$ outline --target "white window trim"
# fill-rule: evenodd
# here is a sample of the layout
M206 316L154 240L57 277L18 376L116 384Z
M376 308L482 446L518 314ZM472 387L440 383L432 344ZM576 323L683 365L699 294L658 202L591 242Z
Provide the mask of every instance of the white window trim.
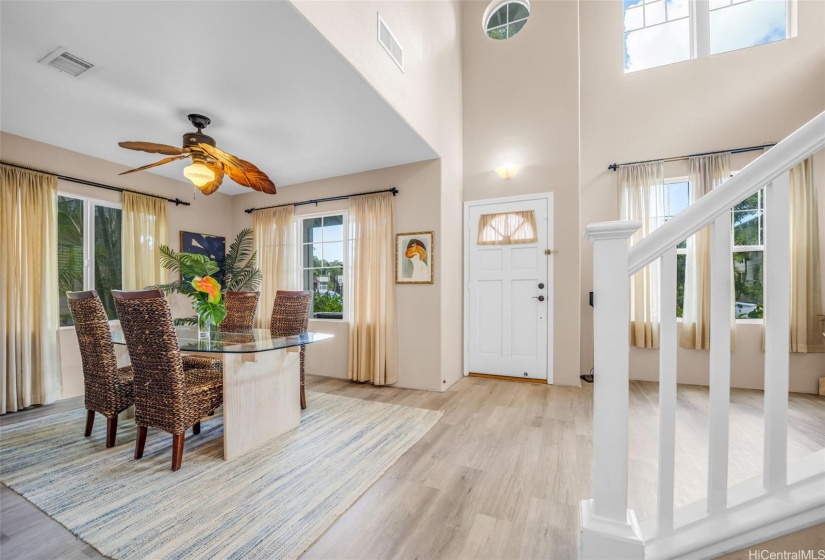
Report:
M95 290L94 280L95 260L94 244L95 240L94 215L94 208L97 206L120 209L122 212L122 203L106 201L91 197L58 190L58 197L75 199L83 201L83 291ZM116 326L120 324L118 319L112 319L108 321L110 326ZM74 325L65 326L61 325L58 329L75 329Z
M762 251L764 254L764 245L760 245L738 246L734 244L733 227L731 230L731 259L734 253L743 252L749 252ZM665 185L676 183L689 183L689 177L685 176L679 177L670 177L665 179ZM736 323L748 323L755 324L764 322L762 318L735 318ZM687 247L683 248L677 248L677 255L687 255ZM767 209L763 208L763 212L762 220L767 213ZM735 175L739 170L731 171L731 176ZM678 323L682 321L682 318L677 318ZM731 208L731 215L733 216L734 210Z
M711 54L710 49L711 42L710 33L710 0L687 0L689 7L690 58L680 62L724 54L731 52L761 46L767 43L720 53ZM786 38L779 41L772 41L771 43L779 42L797 37L797 15L798 11L797 0L785 0L786 6ZM637 70L630 70L624 69L624 73L632 73L670 65L678 62L674 62ZM625 9L622 8L622 36L623 44L627 33L638 30L624 31L624 19ZM638 29L645 29L670 22L666 21L649 26L644 26ZM624 60L625 54L623 45L622 54L622 65L624 68Z
M302 220L330 216L343 216L343 263L342 272L345 279L344 284L342 318L338 319L321 318L321 319L310 316L309 320L316 322L328 322L337 323L348 322L349 303L350 297L349 264L348 260L350 244L354 241L350 238L349 231L348 210L334 210L336 211L314 212L294 216L294 223L297 245L295 269L296 273L296 285L303 289L303 273L305 269L303 265L303 248L306 243L303 238Z

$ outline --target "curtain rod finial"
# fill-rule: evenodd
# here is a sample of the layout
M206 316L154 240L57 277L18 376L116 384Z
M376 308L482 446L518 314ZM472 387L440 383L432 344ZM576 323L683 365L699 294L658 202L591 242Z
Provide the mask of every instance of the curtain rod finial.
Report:
M616 171L618 168L618 164L614 163L612 165L611 163L608 167L609 170Z

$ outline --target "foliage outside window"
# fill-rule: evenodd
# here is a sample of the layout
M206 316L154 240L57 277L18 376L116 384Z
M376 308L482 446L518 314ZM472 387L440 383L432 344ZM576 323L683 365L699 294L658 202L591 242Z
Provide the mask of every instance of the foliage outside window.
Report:
M788 38L790 0L711 0L705 3L694 0L623 0L624 58L625 72L631 72L769 43Z
M58 279L61 326L72 326L73 322L65 297L66 291L97 290L108 317L111 321L117 317L110 290L122 288L121 221L121 210L118 205L66 195L58 195Z
M734 311L736 319L763 318L763 265L764 243L764 189L760 191L738 204L732 211L734 302ZM690 196L689 182L685 180L673 180L666 183L664 200L665 216L651 216L656 228L689 206ZM677 317L683 316L687 246L686 241L682 241L677 247Z
M489 37L495 40L505 40L512 37L522 30L530 15L530 11L529 2L522 0L513 0L509 1L505 0L504 2L494 2L487 10L485 14L484 26L485 32Z
M299 230L301 234L301 278L303 289L313 292L311 317L318 319L343 319L344 307L345 249L345 216L342 214L307 217L299 218Z

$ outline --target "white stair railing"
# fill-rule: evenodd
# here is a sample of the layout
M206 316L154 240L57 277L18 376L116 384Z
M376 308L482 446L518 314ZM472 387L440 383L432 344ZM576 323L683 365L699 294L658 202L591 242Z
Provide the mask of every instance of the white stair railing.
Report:
M787 427L789 372L789 169L825 146L825 113L822 113L707 195L629 249L628 240L642 224L624 221L590 224L584 236L593 242L594 344L593 499L580 503L580 557L584 559L702 558L743 547L825 521L825 450L788 466L787 459ZM771 265L765 267L765 374L764 409L765 437L763 477L728 488L728 472L730 380L731 240L731 208L764 187L771 216L765 226L765 251ZM711 229L711 280L708 499L674 510L677 324L676 319L676 245L708 225ZM627 506L629 362L629 276L657 260L660 264L659 437L657 516L641 526Z

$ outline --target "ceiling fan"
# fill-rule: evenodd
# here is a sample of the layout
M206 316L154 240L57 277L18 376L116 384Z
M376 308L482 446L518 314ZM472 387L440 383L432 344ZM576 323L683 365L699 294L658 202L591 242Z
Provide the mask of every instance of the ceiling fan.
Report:
M127 149L167 155L171 156L157 162L121 173L122 175L144 170L178 160L188 158L192 158L192 164L186 167L183 173L203 194L208 195L216 191L221 184L225 174L238 184L269 194L276 194L276 187L266 174L250 162L238 158L217 148L215 140L209 136L202 133L202 129L212 122L208 117L197 114L189 114L188 119L197 128L197 132L190 132L183 135L183 148L163 144L135 141L119 142L119 146Z

